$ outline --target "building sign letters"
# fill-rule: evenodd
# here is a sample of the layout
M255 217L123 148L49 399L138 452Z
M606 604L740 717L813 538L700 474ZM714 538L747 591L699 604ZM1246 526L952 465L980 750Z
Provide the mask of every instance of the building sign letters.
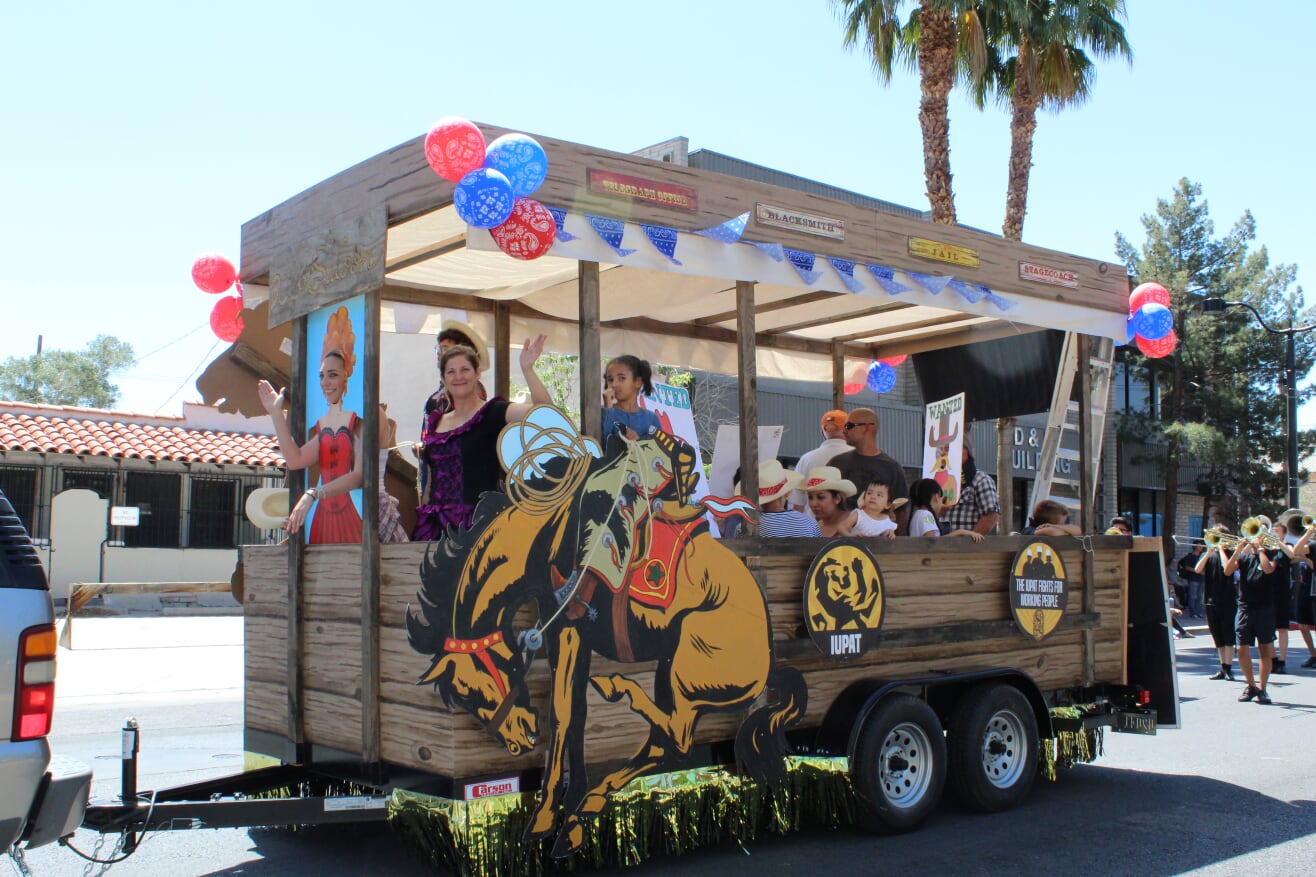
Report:
M668 182L646 179L599 169L589 168L587 174L589 191L599 194L623 198L665 208L694 212L698 211L698 193L696 189Z
M759 224L794 230L807 234L839 240L845 240L845 224L843 220L806 213L760 202L756 204L755 217Z
M923 238L911 237L907 239L909 255L969 268L978 268L980 263L979 254L977 250Z

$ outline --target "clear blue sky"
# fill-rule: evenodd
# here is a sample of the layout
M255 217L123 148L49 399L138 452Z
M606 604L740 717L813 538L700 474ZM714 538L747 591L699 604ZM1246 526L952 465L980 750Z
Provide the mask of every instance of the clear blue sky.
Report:
M142 362L117 377L124 409L178 413L182 399L195 399L194 373L220 350L206 323L213 300L192 287L188 269L197 254L215 249L237 260L241 223L338 171L422 133L440 116L452 115L627 152L680 134L702 147L900 203L925 209L915 74L900 74L891 87L878 85L863 54L842 50L840 26L828 0L631 3L354 3L233 1L217 5L159 2L6 4L0 15L0 75L4 81L0 234L7 268L6 315L0 322L0 358L32 353L41 334L47 349L78 349L100 332L132 342ZM1218 0L1130 0L1129 34L1135 61L1102 64L1090 103L1075 111L1039 117L1025 241L1113 261L1115 231L1142 242L1140 218L1184 176L1202 184L1220 234L1249 208L1273 261L1303 264L1311 235L1304 222L1316 201L1316 176L1307 167L1314 125L1300 84L1311 80L1307 58L1316 2L1283 0L1267 3L1268 32L1249 31L1239 3ZM952 165L960 222L996 232L1003 216L1009 115L952 99Z

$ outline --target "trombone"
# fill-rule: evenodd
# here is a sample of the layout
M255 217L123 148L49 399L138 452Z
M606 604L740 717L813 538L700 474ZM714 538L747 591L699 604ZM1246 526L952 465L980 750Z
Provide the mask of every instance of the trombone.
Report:
M1182 537L1175 534L1171 539L1177 544L1187 545L1202 544L1211 549L1218 547L1233 548L1242 542L1260 539L1261 546L1268 549L1280 549L1280 541L1255 517L1250 517L1244 521L1240 527L1240 534L1236 535L1222 532L1217 528L1206 529L1201 537ZM1308 521L1309 526L1314 521ZM1313 518L1309 514L1306 518Z

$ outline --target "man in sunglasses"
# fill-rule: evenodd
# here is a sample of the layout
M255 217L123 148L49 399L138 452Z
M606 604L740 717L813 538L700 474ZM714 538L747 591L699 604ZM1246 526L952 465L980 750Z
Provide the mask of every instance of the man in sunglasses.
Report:
M833 458L831 465L841 470L842 477L858 485L867 485L870 481L877 480L890 485L890 500L908 499L909 493L907 480L903 468L896 459L882 451L877 443L879 421L876 412L868 408L856 408L849 412L848 418L844 425L844 437L851 450ZM895 512L900 535L906 534L909 511L908 504L904 504Z

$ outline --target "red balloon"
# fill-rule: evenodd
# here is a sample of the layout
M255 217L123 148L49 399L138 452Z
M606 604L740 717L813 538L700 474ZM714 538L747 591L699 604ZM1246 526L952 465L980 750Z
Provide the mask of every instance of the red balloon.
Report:
M893 367L897 367L907 360L908 356L903 354L896 356L888 357L877 360Z
M243 331L244 323L241 314L243 303L241 298L236 296L227 296L218 300L212 309L210 316L210 324L213 332L220 340L231 343L236 341Z
M231 288L237 279L237 271L231 262L222 255L215 253L208 253L197 257L192 267L192 277L196 286L204 292L211 294L220 294Z
M1171 301L1169 292L1160 283L1148 282L1139 285L1131 292L1129 302L1129 314L1136 313L1144 304L1155 303L1170 307Z
M532 260L543 256L553 244L556 236L556 223L550 211L540 202L527 196L515 199L512 213L505 222L489 230L500 250L508 255L521 260Z
M485 141L480 129L473 123L460 117L445 117L436 122L425 137L424 147L427 161L435 172L442 177L453 182L459 182L465 174L482 166L485 158Z
M1135 339L1136 344L1140 351L1150 358L1162 358L1172 353L1177 346L1178 340L1176 335L1172 329L1167 335L1160 339L1152 340L1139 335Z
M865 386L863 383L843 383L843 392L847 395L851 395L859 393Z

